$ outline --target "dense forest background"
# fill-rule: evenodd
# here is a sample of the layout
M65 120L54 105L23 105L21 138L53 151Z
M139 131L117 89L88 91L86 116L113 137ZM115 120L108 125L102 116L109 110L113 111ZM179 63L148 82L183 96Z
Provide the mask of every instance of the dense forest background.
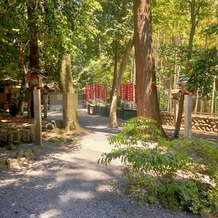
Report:
M133 3L128 0L45 0L5 0L0 2L0 25L1 29L0 36L0 76L8 75L16 79L22 80L29 69L35 66L48 78L43 82L59 84L62 55L67 52L71 57L73 82L77 92L83 93L85 85L99 83L108 87L112 87L114 73L118 72L126 47L133 34ZM158 90L161 109L170 111L172 107L171 95L171 91L177 88L177 82L180 76L184 74L189 75L189 88L195 95L194 112L202 112L213 113L216 107L217 91L218 91L217 72L218 24L217 10L218 4L217 0L152 0L153 41L155 54L155 66ZM122 81L135 83L135 56L132 50Z
M139 199L152 204L160 204L167 208L175 210L185 210L193 213L211 217L217 217L218 211L218 185L218 158L217 141L211 142L200 138L180 137L179 132L181 125L185 95L193 96L193 112L214 115L218 111L218 0L70 0L0 0L0 77L9 76L22 82L18 99L20 103L28 95L28 115L34 116L33 109L34 104L33 91L41 92L37 83L30 79L28 89L26 89L27 76L34 72L40 72L43 76L43 84L52 83L59 87L62 96L63 128L68 131L61 131L62 137L71 131L87 134L85 130L81 127L77 118L77 107L72 104L75 93L84 93L85 85L98 84L107 87L110 92L110 107L105 107L109 112L109 127L118 127L116 112L120 83L132 83L136 85L137 116L124 123L121 132L109 138L110 145L114 145L114 149L109 153L104 153L98 162L107 164L118 158L129 167L125 170L130 189L126 193L131 194ZM172 93L178 91L178 82L182 77L187 79L185 86L179 90L179 105L175 126L174 139L170 140L162 127L162 121L160 109L169 111L173 109ZM206 117L211 126L207 126L203 120L203 131L210 131L213 135L217 133L217 117ZM191 119L185 119L191 128ZM133 106L133 102L128 102L129 106Z

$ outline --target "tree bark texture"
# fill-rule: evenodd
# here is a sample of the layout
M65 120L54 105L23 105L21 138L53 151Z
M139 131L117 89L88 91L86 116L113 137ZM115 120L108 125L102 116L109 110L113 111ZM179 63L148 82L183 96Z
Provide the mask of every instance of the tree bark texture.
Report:
M179 106L177 118L176 124L174 132L174 138L178 138L179 136L180 129L181 125L183 112L184 102L184 93L181 93L181 95L179 101Z
M110 108L109 121L109 126L113 128L117 128L118 127L117 118L116 109L117 111L117 105L118 99L119 89L122 79L125 69L129 59L130 53L132 49L133 45L133 39L131 38L128 43L125 51L124 54L122 61L119 68L117 79L115 82L114 86L113 84L114 89L112 91Z
M112 90L110 96L110 101L111 103L113 92L114 94L114 90L117 79L118 69L117 71L118 67L118 55L119 49L118 40L115 41L114 52L114 70L113 77Z
M27 8L28 22L30 38L29 41L29 67L30 69L33 68L39 69L39 50L38 45L37 26L37 12L36 8L37 4L37 0L29 0L27 3ZM31 95L29 107L30 107L29 114L30 112L29 117L34 117L34 110L33 94L31 89Z
M37 26L37 13L36 8L37 4L37 0L29 0L27 4L28 23L29 27L30 38L29 43L29 47L30 51L29 56L29 68L33 68L33 67L38 69L39 67L39 50L38 45Z
M22 80L20 81L22 81L20 90L20 94L18 104L18 115L23 115L23 107L25 95L24 93L25 91L26 78L27 72L26 66L24 60L24 52L20 47L19 52L19 58L21 66L21 76Z
M158 128L162 129L161 123L161 119L159 109L158 100L156 83L155 64L153 47L152 42L152 17L150 4L150 0L134 0L134 37L135 43L136 77L136 90L137 112L138 116L150 117L156 120Z
M191 0L190 2L189 0L190 8L190 19L191 23L189 36L189 40L187 57L187 61L186 66L185 73L188 74L191 68L190 61L192 57L193 50L193 46L195 31L197 24L198 24L197 17L199 14L199 12L201 5L200 3L197 5L195 0ZM178 137L179 135L180 130L181 126L181 121L183 112L184 100L184 95L182 92L179 103L179 108L177 120L176 127L174 131L174 137Z
M73 89L71 70L71 60L70 55L65 53L66 54L63 54L61 66L60 79L60 88L62 92L63 100L62 99L63 109L63 119L64 127L67 131L70 130L75 130L77 131L82 129L78 121L77 114L77 107L73 101L74 87Z

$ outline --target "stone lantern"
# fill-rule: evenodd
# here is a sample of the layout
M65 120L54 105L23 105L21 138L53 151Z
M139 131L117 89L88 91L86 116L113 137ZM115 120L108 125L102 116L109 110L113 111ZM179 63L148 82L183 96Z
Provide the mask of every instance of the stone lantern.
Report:
M30 95L28 105L28 111L29 117L34 117L34 105L33 92L35 89L39 89L39 91L42 87L42 80L44 76L43 75L40 70L39 70L35 68L31 68L28 73L27 76L27 82L29 87Z
M184 75L180 76L180 77L177 83L179 87L179 88L183 94L189 94L189 91L187 89L187 84L189 80L189 77L187 75Z
M191 137L192 119L192 94L187 88L187 84L189 80L189 77L186 75L182 75L179 79L177 83L179 87L181 94L185 95L184 96L184 136L189 137Z
M27 75L27 79L29 86L30 90L32 90L36 88L41 88L42 86L42 80L43 76L41 72L37 69L34 68L30 70Z
M175 89L171 91L171 94L173 98L173 100L179 100L181 94L181 90L179 89Z

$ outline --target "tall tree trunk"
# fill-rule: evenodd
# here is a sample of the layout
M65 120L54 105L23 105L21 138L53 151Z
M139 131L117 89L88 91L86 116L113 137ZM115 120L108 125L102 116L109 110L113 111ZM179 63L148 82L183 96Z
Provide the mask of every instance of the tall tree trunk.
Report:
M21 115L23 114L23 107L25 95L25 89L26 79L27 71L24 60L24 52L20 47L19 52L19 57L21 68L21 75L22 81L20 91L18 103L18 114Z
M28 23L30 36L29 45L29 50L30 48L29 55L29 66L30 70L33 68L39 69L39 50L38 46L37 27L37 12L36 8L37 4L37 0L29 0L27 4ZM34 117L34 111L33 94L33 90L30 90L30 105L29 104L30 110L30 117Z
M215 98L216 84L216 75L214 78L213 85L212 94L210 111L211 115L214 113L215 103Z
M110 103L112 100L112 98L114 91L117 79L118 72L117 68L118 70L118 57L119 47L118 40L115 41L114 52L114 71L113 76L112 89L110 95Z
M187 55L187 63L188 67L187 65L186 70L187 73L189 69L190 71L190 67L189 62L192 56L193 48L193 44L195 31L197 23L196 18L197 14L196 14L198 10L198 8L196 8L196 4L195 0L192 0L189 2L190 6L191 23L191 24L189 36L188 52Z
M110 107L109 122L109 126L113 128L117 128L118 127L117 118L116 110L117 108L117 103L118 99L119 89L122 79L126 66L128 62L131 50L133 46L133 39L130 39L127 45L122 61L119 68L117 79L115 82L114 88L112 94L111 102Z
M179 108L177 118L177 120L174 132L174 138L178 138L179 137L179 133L182 121L183 110L184 104L184 95L182 92L179 100Z
M83 131L78 121L77 114L77 105L75 105L76 99L74 101L75 96L74 89L72 81L71 68L71 59L69 54L65 53L64 53L62 57L61 67L60 76L60 88L62 92L63 100L62 99L63 109L63 118L64 128L68 131L72 130L79 131Z
M171 97L172 87L172 82L173 84L172 80L173 82L172 74L170 74L169 83L169 90L168 99L166 100L167 102L167 111L171 112L172 110L172 101Z
M29 0L27 4L28 21L30 37L29 46L30 46L29 65L30 68L39 68L39 51L38 44L37 27L37 9L36 11L37 0Z
M200 113L201 115L204 111L205 101L204 103L204 98L201 98L200 109Z
M201 5L200 3L197 5L195 0L191 0L189 1L190 7L190 16L191 24L189 36L189 40L187 56L187 60L185 72L188 74L190 70L191 66L190 65L190 61L192 57L193 50L193 46L195 31L197 24L198 24L197 17L199 14L199 12ZM179 135L180 130L181 126L181 121L183 112L184 100L184 94L185 93L181 92L181 96L179 102L179 107L177 119L176 126L174 133L174 137L177 138Z
M155 64L154 55L152 39L152 17L150 4L150 0L134 0L134 33L135 47L136 69L136 85L137 115L139 116L150 117L157 121L156 122L158 128L162 129L160 113L159 109L156 83Z

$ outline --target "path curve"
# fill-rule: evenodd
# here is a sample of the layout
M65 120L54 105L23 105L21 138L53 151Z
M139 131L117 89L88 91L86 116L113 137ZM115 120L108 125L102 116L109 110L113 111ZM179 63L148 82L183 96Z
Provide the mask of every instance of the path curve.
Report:
M157 206L148 205L146 206L139 206L129 197L122 194L116 186L122 182L122 167L119 161L114 161L113 164L107 167L96 163L102 152L108 152L113 148L108 144L107 137L117 133L117 129L111 129L107 127L108 118L95 116L88 116L84 111L80 111L79 118L81 125L91 132L78 141L77 145L70 145L63 148L57 145L54 149L52 153L46 153L38 160L33 162L28 167L6 172L0 172L0 217L3 218L107 218L178 218L196 217L187 213L179 212L172 212ZM45 147L54 145L46 144Z

